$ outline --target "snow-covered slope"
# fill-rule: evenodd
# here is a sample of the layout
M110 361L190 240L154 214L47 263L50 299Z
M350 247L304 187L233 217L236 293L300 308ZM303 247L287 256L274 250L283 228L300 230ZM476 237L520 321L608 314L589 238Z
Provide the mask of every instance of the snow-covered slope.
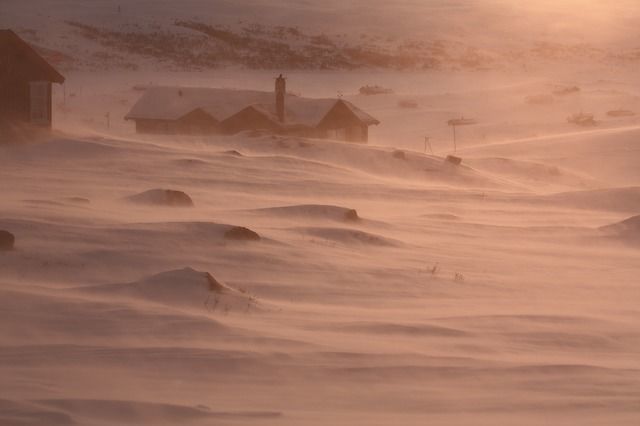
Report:
M636 298L639 251L627 228L634 220L599 229L628 218L637 206L634 189L585 189L583 184L597 181L583 168L579 178L569 172L547 173L553 166L522 154L512 161L481 160L459 168L444 164L443 158L407 150L402 160L391 149L315 140L240 136L230 137L155 139L68 136L39 143L0 146L0 178L3 183L0 226L16 235L15 249L0 253L0 374L3 381L0 420L7 424L275 424L486 424L515 423L534 426L550 419L556 424L634 424L637 417L638 341ZM192 208L129 202L127 197L155 188L175 188L192 197ZM247 227L259 234L259 241L224 238L233 227ZM567 136L544 150L551 157L555 150L573 161L565 146L579 136ZM631 147L635 142L621 133L611 132L611 143ZM492 146L492 155L508 159L512 144Z
M359 67L381 69L468 69L472 70L537 68L551 64L562 66L567 61L627 68L638 64L637 30L640 17L635 0L618 0L615 5L603 0L593 0L587 4L575 0L530 2L526 4L515 0L487 1L459 0L453 3L441 0L387 2L380 0L323 1L317 4L295 0L233 2L225 0L182 0L179 7L174 0L139 0L127 2L116 0L93 0L90 4L81 0L4 0L1 6L0 27L14 27L55 61L66 68L100 70L108 68L122 70L145 69L215 69L228 65L260 69L350 69Z

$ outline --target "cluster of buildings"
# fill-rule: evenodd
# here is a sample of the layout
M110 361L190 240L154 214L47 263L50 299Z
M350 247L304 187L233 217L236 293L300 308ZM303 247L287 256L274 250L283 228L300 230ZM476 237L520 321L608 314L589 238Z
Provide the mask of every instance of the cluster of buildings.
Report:
M369 126L378 125L379 121L353 104L343 99L310 99L286 93L286 79L281 75L276 79L274 92L207 88L152 86L148 88L124 118L133 121L137 132L147 134L181 134L190 135L233 134L244 131L253 130L315 138L323 138L355 142L367 142ZM28 44L10 30L0 30L0 135L16 129L50 129L52 121L52 83L62 84L66 79Z

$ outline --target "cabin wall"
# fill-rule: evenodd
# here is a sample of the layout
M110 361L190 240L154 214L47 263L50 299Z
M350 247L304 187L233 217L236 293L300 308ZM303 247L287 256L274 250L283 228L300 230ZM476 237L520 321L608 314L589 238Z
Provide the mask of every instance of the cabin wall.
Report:
M43 81L47 83L46 120L36 124L39 127L51 128L52 110L52 97L51 82L47 81L47 77L39 70L33 66L26 54L6 44L0 47L0 123L4 122L4 126L23 126L31 123L31 99L30 82Z
M5 120L12 122L28 122L30 115L30 105L29 82L8 75L8 78L4 78L0 83L0 116Z
M368 142L368 126L360 121L347 106L339 102L327 114L318 127L319 131L323 133L326 138L351 142L355 142L364 143Z
M142 119L135 120L136 128L136 132L142 134L170 134L170 122L166 120Z
M144 119L136 119L136 132L140 134L177 135L175 134L192 135L207 135L220 133L220 128L218 123L196 119L166 120Z
M252 108L248 108L221 122L221 127L224 133L234 134L246 130L265 130L276 133L281 132L281 127L257 111Z
M220 126L218 121L200 109L197 109L174 122L170 122L169 127L171 133L190 135L205 135L219 133L220 131Z
M346 135L345 140L351 142L368 142L368 126L360 124L361 125L350 126L345 129Z
M24 129L28 126L50 129L52 125L52 85L48 82L44 82L46 91L44 101L42 106L44 114L42 118L36 122L32 120L31 112L32 108L32 99L30 81L16 81L12 84L3 84L0 88L0 126L5 127L19 127Z
M327 131L319 130L315 128L304 127L289 129L283 133L288 135L300 137L311 138L327 138Z

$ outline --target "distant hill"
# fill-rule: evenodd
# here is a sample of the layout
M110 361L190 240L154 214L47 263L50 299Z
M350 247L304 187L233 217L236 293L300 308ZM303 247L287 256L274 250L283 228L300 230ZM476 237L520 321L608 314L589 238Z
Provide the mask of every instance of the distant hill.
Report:
M258 0L240 4L219 0L205 2L186 0L179 3L167 0L129 2L102 0L79 6L78 0L58 0L52 8L49 0L34 0L27 3L11 0L3 4L0 27L12 27L30 42L56 52L63 69L168 69L191 70L238 66L248 69L328 69L333 70L368 69L419 70L427 69L476 70L537 67L551 63L586 62L625 66L640 63L640 45L637 41L640 30L640 12L635 1L621 0L612 5L604 0L594 0L587 5L571 2L539 2L524 5L513 0L499 2L426 0L421 2L402 0L390 4L381 0L325 1L315 5L289 0L274 2ZM33 14L38 3L47 8L47 14Z

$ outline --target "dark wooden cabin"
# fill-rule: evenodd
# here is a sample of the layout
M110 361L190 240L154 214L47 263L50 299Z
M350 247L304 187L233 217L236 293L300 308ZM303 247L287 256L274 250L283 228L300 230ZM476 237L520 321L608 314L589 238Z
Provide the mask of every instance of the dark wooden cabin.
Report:
M368 126L380 124L377 120L348 101L341 99L313 99L287 94L284 78L280 76L276 81L275 97L273 92L187 87L166 87L158 86L147 88L145 93L124 119L135 121L137 133L158 134L232 134L249 130L259 130L274 133L316 138L323 138L366 143L368 139Z
M359 111L354 109L348 104L339 99L317 126L318 130L323 137L331 139L348 141L353 142L368 142L368 129L370 122L365 118L360 116Z
M61 83L65 81L64 77L29 45L11 30L0 30L0 135L7 135L14 132L19 132L23 134L29 130L50 129L52 122L52 83Z

